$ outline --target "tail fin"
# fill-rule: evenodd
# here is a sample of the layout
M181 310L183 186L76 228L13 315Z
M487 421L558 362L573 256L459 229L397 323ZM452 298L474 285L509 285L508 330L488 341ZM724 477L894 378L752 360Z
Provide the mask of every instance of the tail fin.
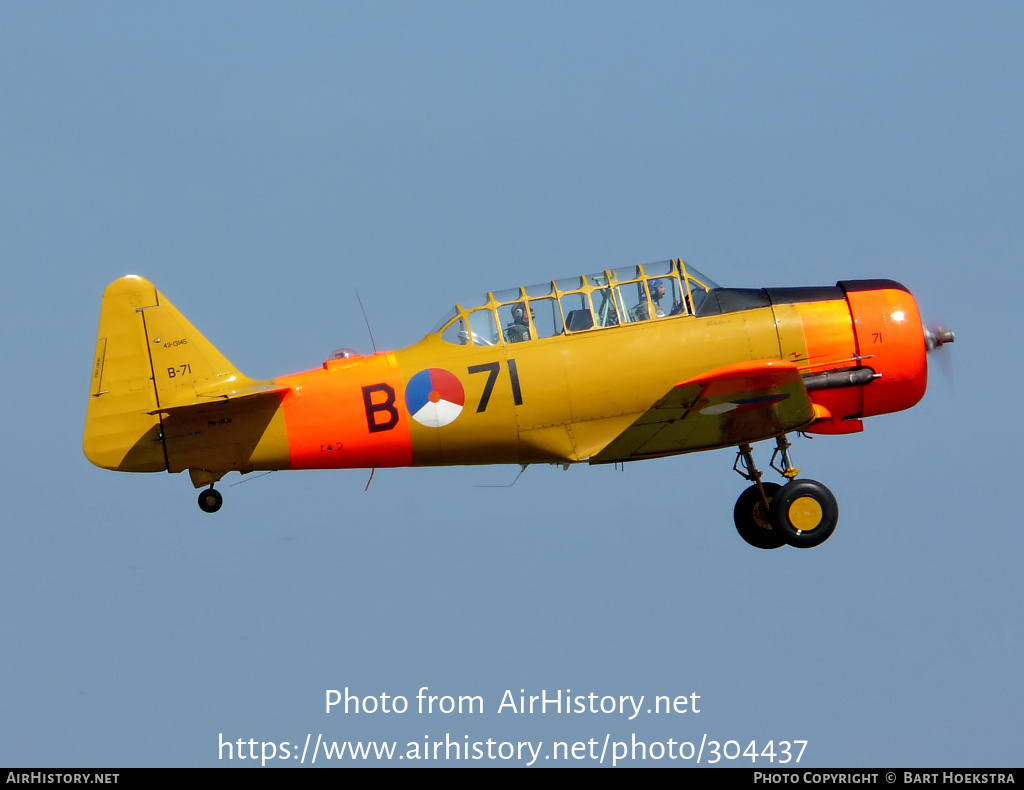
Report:
M150 282L132 274L113 282L104 292L94 359L91 388L83 445L86 456L96 466L123 471L162 471L169 468L162 421L167 409L233 396L259 386L241 374Z

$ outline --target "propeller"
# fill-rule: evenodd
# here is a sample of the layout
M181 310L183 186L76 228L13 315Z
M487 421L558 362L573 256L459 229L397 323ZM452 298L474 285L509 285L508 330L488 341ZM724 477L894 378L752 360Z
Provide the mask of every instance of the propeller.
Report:
M924 334L926 349L928 353L939 350L942 346L955 342L955 336L952 330L941 324L937 324L930 327L924 327ZM954 379L952 361L948 353L938 355L937 359L945 377L950 386L954 386Z
M955 338L954 332L950 329L940 324L931 327L924 327L924 333L927 352L930 352L946 344L954 342Z

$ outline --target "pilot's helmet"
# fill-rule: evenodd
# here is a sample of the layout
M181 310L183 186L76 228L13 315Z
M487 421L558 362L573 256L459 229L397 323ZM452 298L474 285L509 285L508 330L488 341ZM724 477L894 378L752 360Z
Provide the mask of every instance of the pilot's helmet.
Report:
M526 318L526 304L523 302L518 302L514 304L513 303L511 311L514 322L525 325L529 324ZM532 318L536 315L531 304L530 309L530 317Z
M661 278L650 281L650 291L652 299L657 300L663 297L665 293L664 281Z

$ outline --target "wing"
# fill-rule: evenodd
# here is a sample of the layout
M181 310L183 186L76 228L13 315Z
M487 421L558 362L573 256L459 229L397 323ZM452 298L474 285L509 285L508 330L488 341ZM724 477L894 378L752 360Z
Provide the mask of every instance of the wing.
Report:
M722 367L679 383L591 459L591 463L603 463L655 457L752 442L804 427L814 419L814 411L797 366L782 360L769 358Z

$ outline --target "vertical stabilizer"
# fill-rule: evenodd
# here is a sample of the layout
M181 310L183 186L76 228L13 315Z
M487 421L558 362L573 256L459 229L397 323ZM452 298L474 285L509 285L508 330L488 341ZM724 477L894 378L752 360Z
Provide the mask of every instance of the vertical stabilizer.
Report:
M244 376L146 279L130 274L110 284L103 295L84 439L85 454L96 466L123 471L162 471L169 467L164 420L169 408L216 403L256 384Z

